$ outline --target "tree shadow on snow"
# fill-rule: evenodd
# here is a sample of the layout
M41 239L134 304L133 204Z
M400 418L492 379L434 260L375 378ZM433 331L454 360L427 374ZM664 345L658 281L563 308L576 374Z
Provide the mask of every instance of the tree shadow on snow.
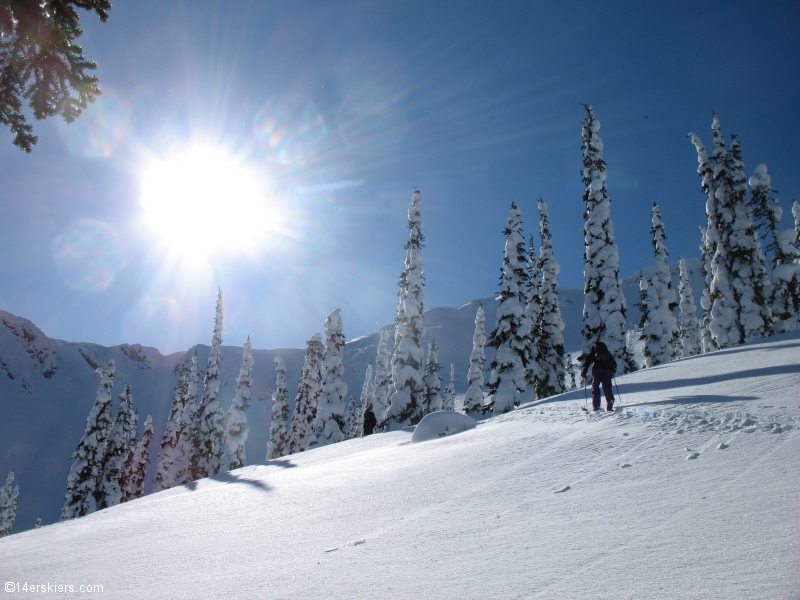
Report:
M294 462L293 464L289 459L272 459L267 461L264 466L274 466L282 468L293 468L297 466Z
M674 405L679 405L709 403L726 403L731 402L757 400L761 398L753 396L734 396L712 395L696 395L694 396L681 396L670 398L665 400L650 402L643 402L631 404L623 404L624 407L644 406L665 405L669 404Z
M723 382L731 382L737 380L758 377L764 377L787 374L798 374L798 365L779 365L777 366L749 369L725 374L698 376L700 377L651 382L629 382L619 383L619 391L623 396L627 393L635 393L662 390L667 390L680 387L690 387Z
M208 478L213 481L223 483L244 484L253 487L262 491L270 491L272 488L262 481L254 479L250 479L240 476L233 472L227 472ZM198 480L186 484L187 488L192 491L196 491L199 487L199 483L206 480Z

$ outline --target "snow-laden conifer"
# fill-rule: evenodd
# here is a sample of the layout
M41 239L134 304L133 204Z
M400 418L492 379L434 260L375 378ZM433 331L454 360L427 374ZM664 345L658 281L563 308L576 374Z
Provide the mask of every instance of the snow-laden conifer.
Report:
M281 357L275 357L274 362L276 369L276 390L272 395L272 406L270 430L270 437L266 459L270 460L282 457L289 453L289 409L287 401L288 396L285 364Z
M405 246L406 254L404 269L400 279L398 314L396 320L395 346L392 358L392 381L389 402L382 427L391 430L418 423L422 417L425 388L423 378L423 350L421 341L425 330L423 320L424 306L422 248L424 237L421 231L422 223L422 193L415 188L412 199L412 205L408 212L409 239Z
M186 435L187 429L184 425L183 420L189 375L181 369L174 391L168 421L160 445L161 449L156 460L156 472L153 483L153 491L156 492L168 489L176 485L175 471L180 468L179 462L184 458L181 450L178 446L181 434ZM188 471L188 461L184 466L184 470ZM191 457L184 457L188 460Z
M792 213L794 217L795 221L795 247L800 255L800 204L797 200L793 201Z
M576 375L577 369L575 363L573 362L571 353L565 353L564 359L565 379L565 391L570 391L576 389Z
M443 400L441 396L441 387L442 381L439 372L443 368L438 361L438 347L433 340L428 346L428 357L425 368L424 375L425 388L424 413L426 414L443 410Z
M217 398L220 388L219 369L222 358L221 349L223 320L222 293L219 289L217 300L214 331L204 381L204 391L197 408L194 445L197 456L195 471L192 475L195 480L211 476L220 472L224 447L224 416L219 402Z
M61 521L86 515L97 510L97 493L109 430L111 426L111 409L112 399L111 392L115 370L114 362L112 359L106 367L99 367L95 370L101 380L93 407L88 415L84 433L72 457L73 461L68 479L65 501L61 515Z
M19 486L13 486L14 476L13 470L8 473L5 485L0 490L0 538L10 534L16 515L16 505L19 492Z
M527 336L528 344L523 359L526 366L527 389L535 396L538 385L541 370L538 361L538 350L540 330L541 305L540 288L541 270L532 235L529 239L527 262L528 266L528 275L525 312L525 316L529 329Z
M701 352L709 352L715 349L713 338L710 327L712 302L710 293L713 276L712 269L712 257L708 251L707 240L707 228L700 226L701 236L701 270L704 280L704 285L701 297L702 316L699 324L700 328Z
M729 243L731 262L729 271L733 277L731 283L738 307L738 319L745 341L764 338L772 334L773 326L773 318L770 305L772 287L768 277L764 254L746 202L747 186L739 141L733 135L728 160L730 197L734 218L730 226Z
M689 273L685 259L680 258L680 285L679 289L680 297L680 324L679 328L680 350L680 356L684 358L702 353L699 324L696 313L696 307L689 278Z
M709 329L713 349L722 348L742 342L743 336L738 320L738 309L731 285L729 236L734 214L731 200L727 153L718 118L714 113L712 119L713 145L712 158L709 157L700 138L693 133L689 134L698 154L698 170L702 183L702 188L707 194L706 211L708 220L703 243L704 256L709 263L705 266L707 291L701 301L704 311L703 326Z
M117 414L109 431L101 476L98 487L98 510L117 505L123 501L124 491L128 484L129 473L125 469L128 460L135 448L138 420L138 416L133 409L131 387L126 385L124 391L119 397L120 402Z
M639 282L640 294L640 300L637 304L641 311L641 317L639 325L641 329L639 339L643 342L642 351L644 358L643 367L648 367L663 363L658 358L670 353L670 348L664 344L663 335L664 328L661 319L660 300L652 277L645 277L640 274Z
M603 158L603 143L599 135L600 123L595 117L592 107L584 104L588 116L582 127L583 151L583 166L582 177L585 188L583 199L585 203L584 274L585 279L582 341L582 354L587 355L597 341L603 341L617 360L623 373L634 371L637 367L625 344L626 303L622 290L622 284L619 274L619 252L614 240L614 233L610 213L610 200L607 195L605 162Z
M343 433L343 439L352 439L359 437L358 432L358 416L361 411L361 406L359 401L351 394L346 407L346 416L345 425Z
M538 331L536 361L539 367L539 376L537 382L537 398L543 398L562 393L565 389L564 354L564 345L563 330L565 325L561 315L557 290L560 267L554 255L552 244L552 237L549 227L549 218L547 204L540 199L538 205L540 216L541 249L538 263L541 274L541 282L539 286L539 294L540 312L535 325Z
M520 404L521 397L527 387L526 374L526 358L529 345L530 324L525 314L526 298L526 286L529 276L522 232L520 214L516 203L512 203L506 222L504 233L506 237L503 265L501 269L500 287L498 292L500 301L497 311L496 326L490 335L488 345L497 348L492 362L488 388L491 400L484 408L484 412L491 410L497 415L507 412Z
M34 526L35 529L38 529L42 527L42 518L38 516Z
M470 364L468 372L468 388L463 401L463 410L466 415L482 412L484 399L483 389L484 379L485 349L486 338L484 329L485 317L482 305L479 305L475 319L475 329L473 339L473 346L470 358Z
M193 481L193 473L197 471L198 458L197 449L194 445L196 438L193 433L197 422L197 398L199 386L198 359L196 352L192 358L186 386L185 396L183 400L183 411L177 441L177 453L172 473L173 479L173 485L180 485Z
M443 406L442 410L453 411L455 407L455 367L453 363L451 363L450 374L450 380L443 393Z
M375 410L374 404L375 400L375 393L372 364L368 364L358 406L357 420L354 424L354 429L352 437L362 437L363 433L364 419L364 414L369 406L373 404L373 414Z
M143 433L134 450L129 456L128 462L126 467L129 474L126 483L122 500L124 502L141 497L143 493L146 474L146 467L149 462L149 448L153 435L152 417L149 414L145 420Z
M248 436L249 428L246 413L251 397L251 389L252 383L251 372L254 362L252 355L252 346L248 335L243 347L243 359L241 368L236 381L237 385L235 395L227 414L227 421L225 429L224 442L225 454L223 470L228 471L246 466L245 443Z
M385 420L390 390L392 373L391 372L390 359L387 347L390 332L387 328L380 331L380 339L378 344L377 353L376 366L373 386L374 390L373 397L373 411L376 417L377 422L381 423Z
M749 182L752 192L749 205L752 209L754 224L764 230L763 239L768 240L766 251L772 253L772 288L771 307L774 320L774 329L778 333L795 329L800 325L800 267L796 242L797 233L794 228L781 230L777 228L782 215L782 208L776 199L771 197L772 192L770 176L765 165L759 164Z
M321 446L339 442L345 439L344 431L345 427L345 405L344 398L347 394L348 386L342 379L344 373L343 354L345 339L340 309L336 309L326 318L325 331L325 353L323 363L323 378L319 397L315 428L317 440L314 444Z
M673 311L678 305L675 292L672 286L671 273L667 264L667 249L664 241L666 237L658 205L654 203L652 211L652 242L655 253L654 269L653 274L646 282L645 297L641 306L642 316L639 326L643 329L640 338L643 342L644 366L649 367L665 363L677 357L678 327Z
M317 407L322 381L322 366L325 350L320 334L314 334L308 342L307 350L296 397L289 438L288 454L293 454L304 451L316 440L314 425L317 414Z

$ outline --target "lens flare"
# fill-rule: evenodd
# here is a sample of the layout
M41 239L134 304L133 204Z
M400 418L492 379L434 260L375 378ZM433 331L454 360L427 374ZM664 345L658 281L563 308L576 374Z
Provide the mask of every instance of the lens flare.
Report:
M94 158L102 158L112 156L120 145L131 133L130 114L128 103L122 100L115 94L108 90L104 90L104 94L86 108L79 119L69 124L60 121L59 130L67 148L71 153Z
M326 137L326 129L324 121L311 101L299 95L289 94L270 99L254 117L254 131L263 148L269 152L272 160L280 164L291 165L303 165L319 151Z
M53 242L53 256L56 267L67 285L71 288L79 291L98 292L107 289L124 263L124 253L118 235L109 225L99 221L76 221L69 224L65 229Z

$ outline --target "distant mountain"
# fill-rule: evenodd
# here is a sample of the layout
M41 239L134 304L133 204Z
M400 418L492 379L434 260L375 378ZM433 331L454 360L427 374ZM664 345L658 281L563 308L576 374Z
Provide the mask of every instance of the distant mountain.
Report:
M32 528L38 515L48 524L59 519L73 452L83 432L85 420L94 401L99 381L94 369L114 359L117 372L114 384L115 403L125 384L131 385L134 406L142 420L152 414L155 432L145 490L149 492L157 456L179 370L197 351L199 368L204 371L210 347L200 344L186 351L163 356L157 349L133 344L105 347L96 344L53 340L28 320L0 309L0 478L13 468L20 491L14 532ZM426 311L424 344L437 340L443 380L448 381L450 363L456 365L456 393L465 393L475 316L479 303L485 307L487 333L493 328L497 299L473 300L455 308L434 308ZM251 430L246 444L247 464L264 462L270 422L270 396L275 384L274 356L281 356L286 364L290 399L293 403L306 349L253 350L253 400L247 414ZM359 398L367 365L375 361L380 331L349 340L344 353L345 377L351 395ZM559 292L567 351L580 350L583 296L582 288L562 288ZM226 412L231 403L242 358L242 347L223 346L220 400ZM625 280L623 289L628 305L628 329L638 324L639 313L634 304L638 299L638 274ZM703 286L699 259L689 259L693 287L697 304ZM677 291L678 265L671 266ZM487 349L487 377L493 350Z

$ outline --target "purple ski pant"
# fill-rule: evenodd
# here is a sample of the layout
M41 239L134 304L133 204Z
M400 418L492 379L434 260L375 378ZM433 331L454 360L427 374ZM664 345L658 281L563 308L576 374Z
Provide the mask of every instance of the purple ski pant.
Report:
M613 371L606 369L593 369L592 378L592 392L593 408L599 409L601 405L600 392L600 386L602 385L608 408L612 406L614 402L612 386Z

